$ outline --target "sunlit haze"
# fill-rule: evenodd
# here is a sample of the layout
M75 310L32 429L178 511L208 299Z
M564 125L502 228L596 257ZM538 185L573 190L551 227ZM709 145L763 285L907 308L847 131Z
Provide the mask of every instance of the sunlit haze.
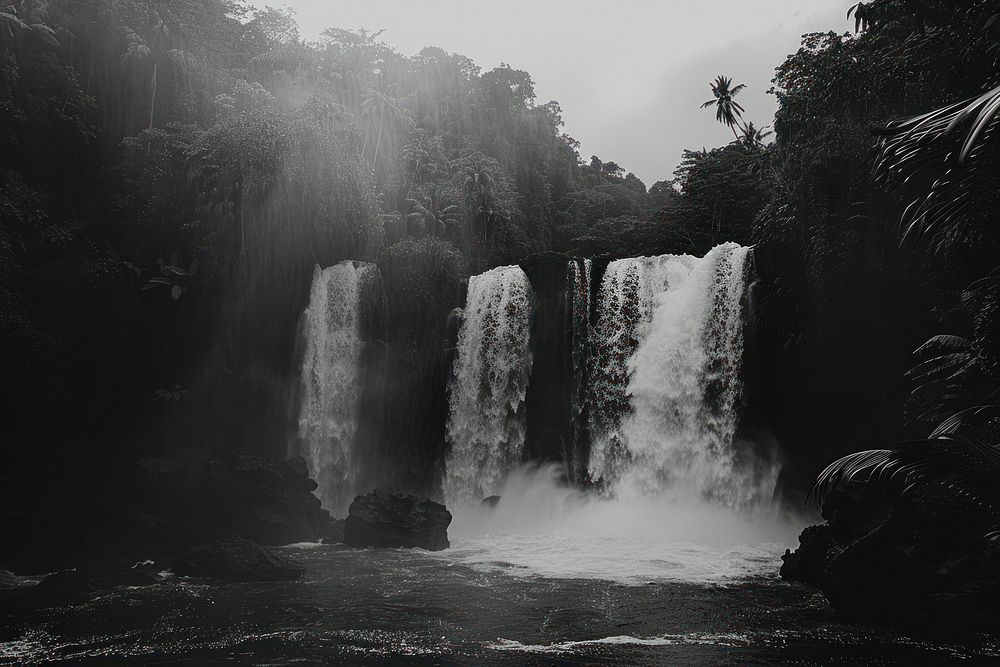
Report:
M328 27L383 30L382 39L405 55L414 55L427 45L468 56L486 71L502 63L530 72L540 102L556 99L563 107L566 132L581 142L580 153L585 159L594 154L615 161L636 174L648 185L670 177L683 150L721 145L731 138L729 129L715 122L713 112L698 107L711 96L708 81L722 73L748 86L739 99L756 125L770 124L777 102L767 92L776 66L797 49L802 33L848 29L843 0L716 0L709 2L623 0L619 2L513 0L487 12L481 4L449 0L426 2L383 0L356 2L317 0L255 0L256 4L294 9L304 39L314 40Z

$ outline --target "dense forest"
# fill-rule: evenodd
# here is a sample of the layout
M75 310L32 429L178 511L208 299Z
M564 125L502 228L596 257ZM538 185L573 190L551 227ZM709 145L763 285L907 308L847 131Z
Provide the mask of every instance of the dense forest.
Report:
M780 103L772 133L744 122L732 82L721 76L713 85L717 118L734 129L732 144L687 153L671 176L648 187L609 156L584 158L563 128L559 103L537 99L530 73L504 66L485 72L467 58L432 46L408 58L380 40L379 32L327 29L316 43L304 41L289 10L253 9L239 0L5 0L0 7L0 258L5 442L14 467L31 464L41 450L73 455L166 453L196 441L280 456L290 428L288 387L294 385L295 323L304 308L313 267L351 258L378 263L386 301L385 377L378 380L388 427L378 445L412 461L423 480L443 443L422 421L444 409L425 385L444 382L438 356L422 353L447 338L447 313L461 304L465 277L548 250L585 257L704 252L724 240L756 245L756 279L750 295L760 334L748 383L748 418L775 432L800 489L832 455L927 431L945 416L995 395L998 331L994 165L997 3L882 0L851 7L851 32L812 33L776 70L771 91Z

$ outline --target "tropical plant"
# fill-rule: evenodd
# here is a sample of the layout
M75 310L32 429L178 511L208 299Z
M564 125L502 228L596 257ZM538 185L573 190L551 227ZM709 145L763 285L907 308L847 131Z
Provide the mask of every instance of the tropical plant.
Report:
M0 10L0 46L8 46L21 47L26 36L33 36L37 42L46 48L59 49L60 44L55 31L52 27L43 22L45 12L33 2L22 0L14 6Z
M480 154L474 154L454 164L455 182L462 188L466 219L471 222L474 232L473 261L477 262L482 259L494 239L495 233L501 224L510 220L514 216L515 204L508 184L497 161Z
M850 7L847 13L847 18L850 19L853 13L855 21L855 33L865 31L869 29L875 11L872 6L874 3L859 2Z
M967 407L978 398L992 400L998 397L1000 388L989 381L993 364L985 352L973 341L961 336L943 334L932 337L913 352L918 362L905 376L915 384L906 407L916 421L939 421L957 409Z
M1000 404L973 407L959 412L946 419L925 439L901 443L889 448L856 452L831 463L819 475L808 495L820 505L830 493L860 486L877 487L895 501L914 502L925 500L940 503L942 494L956 503L970 508L969 521L973 522L972 511L979 513L978 529L982 538L991 541L1000 539L1000 449L996 420L1000 417Z
M419 224L426 233L432 236L440 236L448 230L449 225L457 223L460 219L461 210L458 205L450 204L447 195L438 187L432 187L426 196L418 198L410 198L406 200L412 211L405 217L410 229Z
M382 141L383 133L387 126L399 122L406 117L406 112L402 107L399 100L382 91L369 87L365 98L361 103L361 113L377 130L373 155L371 162L373 165L377 164L379 152ZM362 151L362 157L367 150L368 140L368 134L366 133Z
M893 176L905 181L932 180L928 190L913 200L905 210L901 219L905 238L928 237L940 249L947 230L964 221L967 215L995 209L1000 193L1000 174L993 151L995 144L995 129L1000 109L1000 86L979 96L916 116L893 121L881 130L880 155L874 170L877 180Z
M741 141L748 149L760 148L764 146L764 141L773 135L773 131L770 131L768 125L758 129L751 121L742 127L742 134Z
M714 97L701 105L702 109L714 107L716 111L716 119L731 129L736 140L740 142L740 138L736 131L739 122L745 109L734 99L747 86L743 84L732 86L732 79L719 74L714 82L709 83Z

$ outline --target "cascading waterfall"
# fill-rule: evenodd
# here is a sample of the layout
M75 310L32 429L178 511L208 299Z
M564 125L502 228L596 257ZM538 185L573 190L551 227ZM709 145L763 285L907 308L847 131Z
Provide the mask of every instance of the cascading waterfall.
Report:
M315 267L308 307L304 314L302 330L303 345L298 426L298 451L306 460L311 474L318 483L317 494L325 508L336 514L343 514L355 494L354 485L358 462L355 439L359 415L361 369L365 346L363 328L365 313L379 300L372 295L380 283L379 269L371 264L348 260L324 269Z
M517 265L494 269L470 279L463 321L459 334L450 394L447 437L450 448L446 460L444 488L447 501L458 505L476 503L484 497L498 492L508 473L521 462L525 437L525 417L524 402L532 361L529 349L531 309L531 288L526 274Z
M591 381L589 390L591 443L589 470L592 479L616 480L629 463L630 455L622 430L623 421L632 411L629 390L629 361L641 342L648 336L652 321L656 297L688 271L695 258L688 256L665 256L630 258L612 261L605 271L598 296L597 321L592 332Z
M572 389L571 404L573 428L568 449L566 465L570 481L581 483L585 465L583 449L586 441L587 421L586 417L588 376L588 365L590 353L591 279L592 263L590 259L573 259L567 266L566 286L567 290L566 298L567 318L570 328L570 336L572 371Z
M737 508L769 500L777 474L773 466L758 466L751 455L740 452L735 439L741 393L740 372L743 349L742 305L748 249L731 243L717 247L701 259L688 256L669 256L620 260L610 264L602 283L594 345L591 418L592 444L589 471L593 479L601 478L615 494L647 496L668 492L688 492Z

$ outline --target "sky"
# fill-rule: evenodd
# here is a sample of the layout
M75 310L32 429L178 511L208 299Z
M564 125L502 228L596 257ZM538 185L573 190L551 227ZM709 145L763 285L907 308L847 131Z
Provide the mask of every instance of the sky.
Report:
M502 0L493 4L463 0L254 0L255 4L294 9L304 38L313 40L327 27L384 29L381 39L405 55L414 55L427 45L468 56L486 71L504 63L532 74L539 104L554 99L562 105L566 132L581 142L580 155L587 161L592 154L632 171L648 185L671 177L683 150L723 145L733 138L730 130L716 122L713 111L698 108L712 96L708 82L722 73L749 87L737 98L746 109L744 117L758 125L771 124L777 101L767 93L776 66L797 50L802 33L833 30L848 31L846 12L852 0Z

